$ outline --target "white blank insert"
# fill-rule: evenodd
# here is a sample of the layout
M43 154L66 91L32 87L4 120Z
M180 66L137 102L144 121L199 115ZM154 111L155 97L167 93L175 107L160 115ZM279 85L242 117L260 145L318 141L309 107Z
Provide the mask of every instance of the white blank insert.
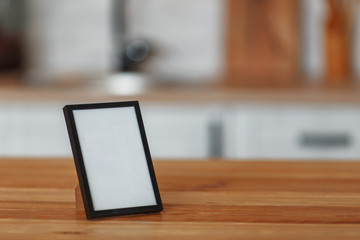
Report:
M139 207L157 205L156 201L145 154L136 115L135 108L131 106L129 107L103 108L96 109L76 110L73 111L77 131L91 195L92 200L95 211L135 207Z

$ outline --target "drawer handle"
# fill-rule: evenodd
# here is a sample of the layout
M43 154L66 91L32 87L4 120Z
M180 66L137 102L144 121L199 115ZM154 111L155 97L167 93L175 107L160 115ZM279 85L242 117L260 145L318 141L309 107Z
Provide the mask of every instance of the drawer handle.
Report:
M208 144L209 148L209 154L208 152L209 157L220 157L223 155L222 144L222 137L223 127L221 121L218 119L210 121L210 122L208 126L209 136L208 140L209 140Z
M350 147L352 143L352 141L351 136L347 133L315 133L305 132L301 134L300 141L300 145L307 148L343 148Z

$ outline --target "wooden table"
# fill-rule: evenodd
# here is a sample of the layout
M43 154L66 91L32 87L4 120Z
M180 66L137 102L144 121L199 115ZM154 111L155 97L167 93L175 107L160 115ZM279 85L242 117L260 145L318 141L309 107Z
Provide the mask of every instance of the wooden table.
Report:
M360 239L360 162L240 162L218 161L155 161L155 169L165 210L161 214L139 215L93 220L86 220L84 213L75 209L74 188L77 182L73 161L69 159L0 159L0 239L177 239L336 239Z

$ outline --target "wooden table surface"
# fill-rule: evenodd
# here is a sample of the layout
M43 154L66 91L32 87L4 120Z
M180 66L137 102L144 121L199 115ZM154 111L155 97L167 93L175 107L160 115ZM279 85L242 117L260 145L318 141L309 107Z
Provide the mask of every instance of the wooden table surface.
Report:
M84 212L76 211L74 191L77 181L73 161L68 159L0 159L0 239L176 239L350 239L360 239L360 162L258 162L202 161L154 161L155 169L164 206L164 211L156 214L127 216L93 220L86 220Z

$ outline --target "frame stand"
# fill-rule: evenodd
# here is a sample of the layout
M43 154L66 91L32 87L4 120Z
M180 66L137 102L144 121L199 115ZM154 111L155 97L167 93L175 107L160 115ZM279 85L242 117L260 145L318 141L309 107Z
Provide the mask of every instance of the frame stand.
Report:
M80 187L78 184L75 189L75 205L76 211L84 211L83 200L82 201L82 196L81 192Z

